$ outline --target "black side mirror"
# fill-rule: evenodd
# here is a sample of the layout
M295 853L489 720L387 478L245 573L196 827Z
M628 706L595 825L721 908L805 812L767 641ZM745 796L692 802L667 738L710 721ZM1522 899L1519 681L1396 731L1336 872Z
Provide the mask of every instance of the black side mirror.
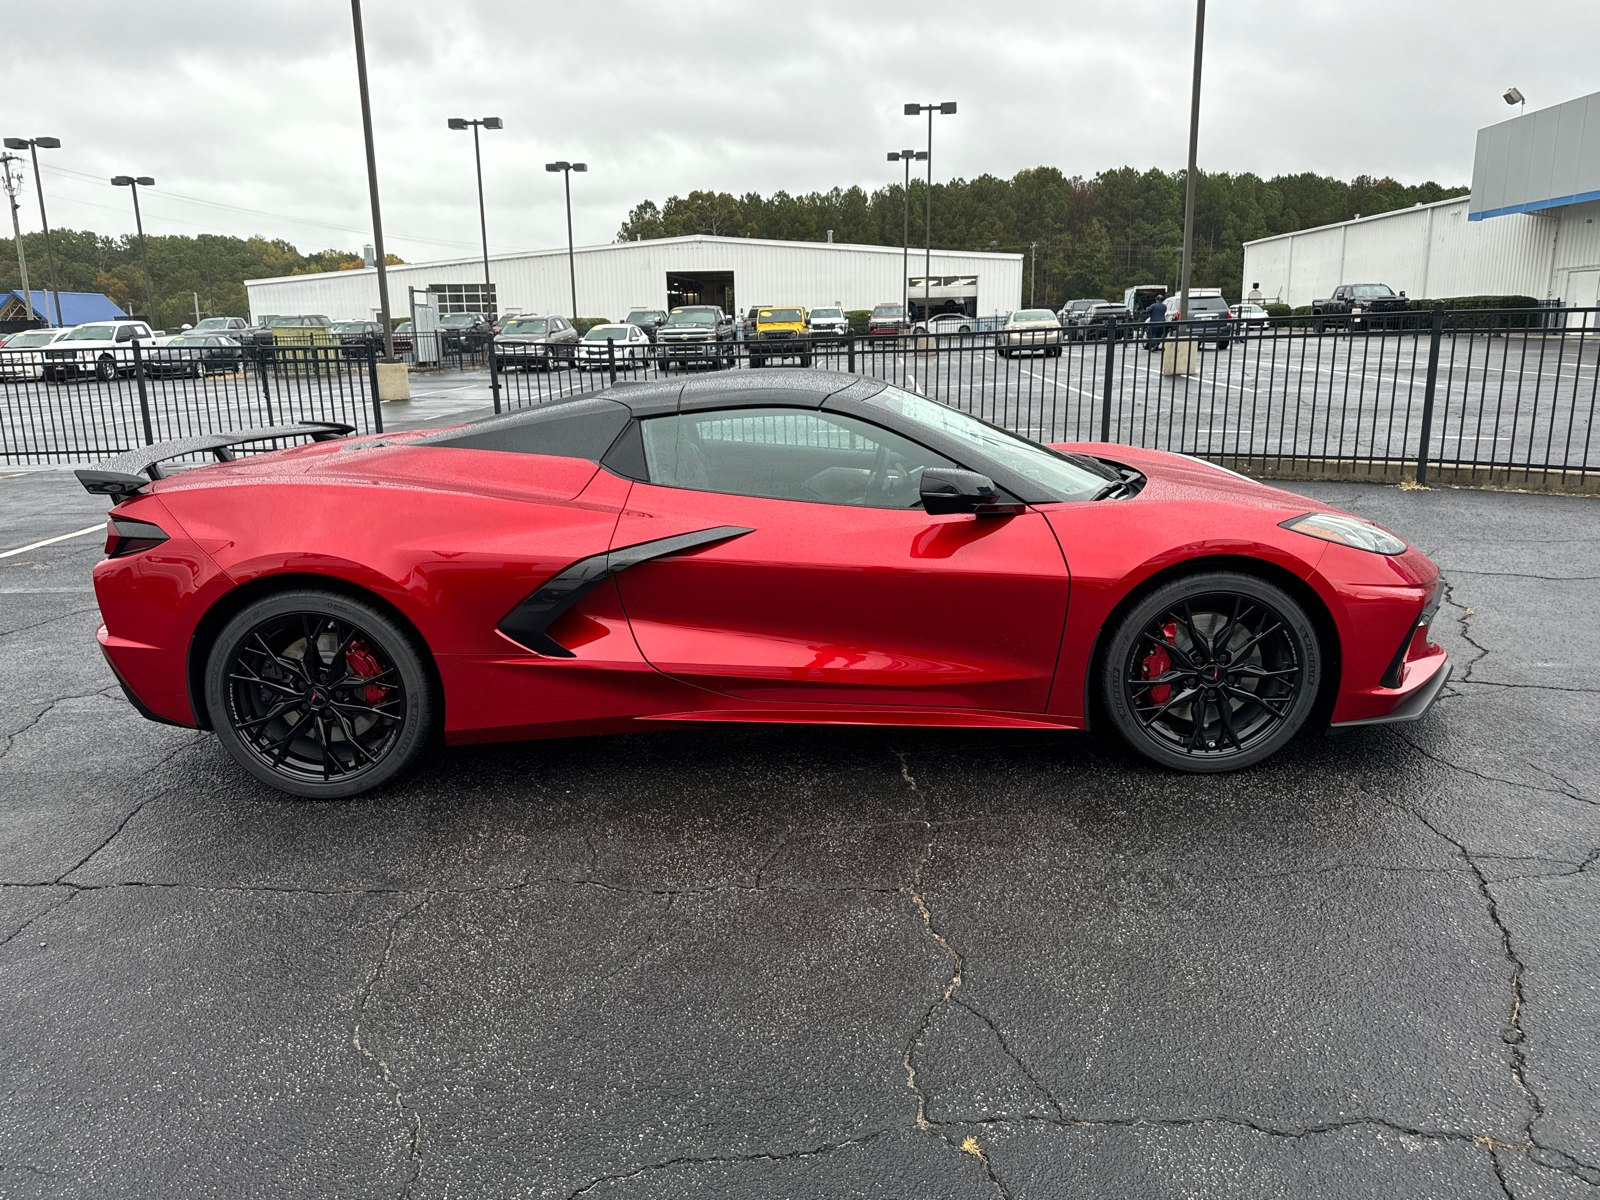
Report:
M1013 515L1024 511L1025 505L1008 500L989 477L979 473L955 468L927 468L922 473L919 490L923 506L930 515L970 513L980 516Z

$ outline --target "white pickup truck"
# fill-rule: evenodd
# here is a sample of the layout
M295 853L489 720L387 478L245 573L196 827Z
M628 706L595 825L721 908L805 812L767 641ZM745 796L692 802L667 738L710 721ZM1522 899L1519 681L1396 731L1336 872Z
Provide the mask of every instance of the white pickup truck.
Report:
M47 380L58 382L91 375L104 383L133 372L134 366L134 345L138 344L142 353L161 345L157 339L166 335L153 332L145 322L134 319L119 319L111 321L88 323L76 326L42 352L44 375Z

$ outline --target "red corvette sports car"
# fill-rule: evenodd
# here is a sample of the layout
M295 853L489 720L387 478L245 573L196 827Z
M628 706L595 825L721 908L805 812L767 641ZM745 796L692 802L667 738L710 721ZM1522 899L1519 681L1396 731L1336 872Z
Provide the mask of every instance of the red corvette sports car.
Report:
M648 729L710 721L1077 729L1106 723L1152 761L1185 771L1221 771L1260 762L1305 727L1415 720L1429 708L1450 675L1446 653L1428 640L1441 582L1429 558L1376 525L1191 458L1108 443L1046 446L878 380L809 369L633 385L449 429L350 438L342 425L306 425L205 436L143 448L78 474L88 490L113 496L105 560L94 569L104 652L133 705L151 719L213 730L246 771L295 795L341 797L377 786L405 769L435 732L453 744ZM235 459L229 446L306 434L311 443ZM163 477L158 462L200 450L222 461Z

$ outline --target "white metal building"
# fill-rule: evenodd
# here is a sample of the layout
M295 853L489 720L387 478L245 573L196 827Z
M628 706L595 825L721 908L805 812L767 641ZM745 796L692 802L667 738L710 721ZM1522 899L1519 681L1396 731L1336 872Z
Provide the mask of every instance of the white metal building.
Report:
M755 304L842 305L847 309L863 309L902 298L901 248L809 242L787 242L696 235L577 248L574 255L578 314L570 314L572 287L566 248L490 256L491 297L483 296L483 259L469 258L389 267L388 273L392 310L399 316L408 311L409 289L435 292L440 311L536 312L619 319L634 307L664 308L683 303L719 304L729 312ZM354 270L246 281L253 319L268 314L321 314L336 319L368 318L379 310L375 267ZM974 316L1009 312L1021 305L1023 255L933 250L931 264L933 309L961 308ZM909 261L914 305L923 296L923 254L913 248Z
M1486 295L1521 295L1589 308L1600 301L1600 92L1479 130L1471 195L1245 243L1242 295L1257 283L1267 300L1301 307L1327 295L1340 283L1382 282L1417 299Z

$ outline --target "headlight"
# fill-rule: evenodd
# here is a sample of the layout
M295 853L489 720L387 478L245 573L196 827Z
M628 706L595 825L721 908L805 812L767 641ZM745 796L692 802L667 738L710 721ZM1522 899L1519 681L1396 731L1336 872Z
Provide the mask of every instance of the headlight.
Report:
M1351 516L1329 513L1312 513L1282 523L1282 527L1327 541L1385 555L1399 555L1408 548L1405 542L1377 526Z

